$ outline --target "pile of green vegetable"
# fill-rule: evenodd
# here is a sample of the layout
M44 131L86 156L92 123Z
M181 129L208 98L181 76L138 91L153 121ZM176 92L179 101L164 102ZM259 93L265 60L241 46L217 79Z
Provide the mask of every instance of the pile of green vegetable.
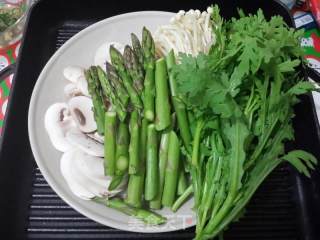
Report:
M154 42L150 32L144 27L141 44L136 35L132 34L132 46L126 45L123 55L113 47L110 48L111 63L106 63L106 71L99 67L93 66L88 69L85 74L88 82L89 90L93 100L95 119L97 123L98 132L104 136L105 156L105 174L113 177L109 190L113 190L118 187L125 177L129 177L125 202L119 199L113 200L95 198L95 200L117 209L127 214L136 216L149 224L160 224L166 222L165 218L155 213L141 209L146 201L151 209L159 209L163 206L171 207L175 200L179 180L179 192L183 193L187 185L180 158L180 145L174 121L175 117L170 107L167 64L164 58L156 59Z
M197 215L196 239L205 239L214 238L225 229L230 222L237 218L261 183L280 164L287 161L303 174L309 176L309 169L314 169L317 160L310 154L302 150L296 150L286 153L284 147L285 142L295 139L292 126L293 106L299 101L297 96L314 90L314 85L303 80L298 73L303 53L299 45L301 32L288 28L281 17L276 16L267 21L260 9L255 15L245 15L239 10L239 18L228 21L223 20L219 14L219 8L214 6L212 16L212 28L216 41L208 54L201 53L196 56L179 54L177 62L173 52L157 60L155 56L155 46L150 32L144 28L141 45L136 35L132 34L132 47L126 46L123 56L111 46L110 51L112 64L107 63L106 72L98 67L91 67L86 73L94 106L94 111L99 133L105 135L105 160L106 174L114 177L109 189L115 189L125 176L129 176L126 200L96 199L96 200L130 215L134 215L148 223L157 224L165 223L165 219L157 214L143 208L159 209L164 206L176 211L193 193L195 201L194 209Z
M9 27L16 23L19 18L23 15L24 11L25 11L24 6L13 6L6 4L0 4L0 32L2 32L6 30Z

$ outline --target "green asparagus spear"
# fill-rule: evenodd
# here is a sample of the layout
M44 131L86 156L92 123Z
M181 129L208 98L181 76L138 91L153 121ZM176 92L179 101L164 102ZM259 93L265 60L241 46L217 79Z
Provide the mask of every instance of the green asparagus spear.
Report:
M188 187L188 183L186 177L183 167L182 165L179 170L180 171L178 180L177 195L179 196L183 194L187 188Z
M148 125L148 120L144 118L145 119L142 119L141 136L140 142L141 144L141 152L142 166L145 168L146 157L147 153L147 143Z
M101 86L99 80L94 78L94 76L91 76L91 69L87 69L89 70L85 71L85 76L88 83L88 87L89 93L92 99L94 116L97 126L97 130L100 135L104 135L104 114L106 110L103 97L101 93Z
M147 140L147 132L148 122L145 118L142 121L141 133L140 142L141 149L140 147L141 167L141 171L137 174L135 174L129 175L129 181L127 191L127 197L126 202L131 205L137 207L141 207L142 205L142 198L144 190L145 176L145 168Z
M129 155L129 174L137 174L140 169L139 146L139 138L140 140L139 131L139 118L138 113L137 111L133 111L131 115L129 126L130 134Z
M123 56L125 65L133 81L133 85L136 90L140 96L141 96L143 88L144 75L143 66L142 64L141 66L137 57L134 52L130 46L126 45L125 47Z
M121 102L120 102L115 90L110 84L107 78L106 74L102 69L101 67L92 67L94 73L97 74L99 80L101 84L103 92L106 97L106 98L110 99L110 101L112 105L111 109L117 113L120 120L121 121L123 121L125 119L126 115L126 110Z
M170 207L172 206L176 196L177 188L177 184L179 172L179 168L180 152L179 140L175 132L171 130L170 134L168 154L168 159L166 168L164 186L162 200L162 204L165 206Z
M118 98L125 108L127 107L129 99L129 96L118 75L115 68L108 62L106 62L106 67L107 77L109 81L111 86L116 90Z
M120 175L124 173L127 169L129 160L128 161L129 155L129 151L128 153L129 145L129 136L128 127L126 123L124 123L120 122L118 128L117 140L116 151L116 166L118 174L116 175Z
M124 173L125 173L128 168L129 162L129 160L127 156L122 155L118 157L117 160L116 164L117 170L118 171Z
M156 209L160 209L161 207L161 202L163 190L164 183L164 179L166 167L168 156L169 140L169 136L170 136L169 132L166 132L162 134L160 142L159 153L159 187L158 192L155 199L151 201L150 202L150 208Z
M154 68L155 54L155 46L154 41L150 32L145 26L142 31L142 47L144 59L144 68L145 70L148 68Z
M155 97L155 88L154 83L155 73L153 68L147 68L144 83L144 114L145 118L149 120L149 121L153 121L155 117L154 111Z
M148 201L153 200L156 196L159 189L159 173L158 168L159 168L158 164L157 147L157 135L156 130L154 124L150 124L148 127L147 140L147 146L146 167L145 189L145 199Z
M115 175L114 175L110 184L108 188L109 192L115 189L119 186L126 176L126 172L128 168L129 156L128 152L129 142L129 134L127 124L120 122L118 128L117 127L116 146L116 157L115 155L116 160Z
M193 189L191 184L179 197L174 203L172 206L171 210L174 212L176 212L183 204L189 197L193 192Z
M126 202L132 206L137 207L141 207L142 205L142 200L143 190L144 190L142 186L144 182L144 175L143 173L139 173L137 174L133 174L129 175L129 178L127 190L127 195Z
M132 80L125 66L123 57L119 51L112 46L110 48L110 53L111 61L113 65L116 69L118 74L122 81L122 82L126 89L129 95L131 101L135 108L140 109L142 109L143 106L140 98L138 94L133 85Z
M162 224L166 222L166 218L156 213L143 209L130 206L121 200L122 199L116 198L111 199L95 197L93 200L98 203L100 203L106 206L117 210L127 215L136 217L137 218L143 221L144 223L154 225L158 225Z
M155 65L155 47L153 39L150 32L144 27L143 29L142 36L142 46L144 58L145 79L144 82L144 115L149 121L153 121L155 116L154 117L154 112L155 90L155 71L154 73Z
M127 176L126 171L128 168L129 162L128 157L124 157L123 155L116 159L116 172L114 176L113 176L110 184L108 188L109 191L111 191L115 189L123 182L126 177Z
M166 64L165 60L162 58L156 61L155 76L156 97L156 101L155 105L156 113L155 125L157 130L160 131L165 129L170 126L171 121L170 110L168 83L168 78L167 73Z
M143 66L144 62L144 57L142 48L139 40L137 36L133 33L131 35L131 39L132 45L134 52L137 57L140 64L141 65Z
M116 161L116 157L115 152L116 154L116 120L117 120L115 112L106 112L105 115L105 125L104 144L105 174L108 175L113 176L115 173Z
M110 184L108 188L108 191L112 191L116 189L121 183L125 177L125 175L117 175L113 176Z
M176 61L175 57L174 52L172 49L168 54L165 59L166 61L167 68L169 73L169 82L171 94L172 97L178 96L177 88L177 84L175 79L174 76L174 75L171 71L173 67L174 66L176 65Z
M181 98L182 97L177 94L177 84L173 73L172 72L172 68L176 63L174 53L172 49L168 54L166 58L167 70L168 68L169 76L169 82L172 101L174 109L175 110L178 122L178 125L181 137L183 141L184 145L189 152L191 151L190 142L191 144L191 136L185 105L181 99Z

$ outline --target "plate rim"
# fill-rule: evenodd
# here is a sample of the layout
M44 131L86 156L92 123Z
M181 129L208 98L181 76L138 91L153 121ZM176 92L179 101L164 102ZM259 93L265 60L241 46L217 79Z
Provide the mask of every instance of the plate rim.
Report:
M75 210L86 217L94 221L106 226L126 231L142 233L160 233L184 230L195 225L195 221L190 225L175 229L169 227L165 228L150 228L128 229L128 225L121 222L115 222L107 218L100 217L86 208L84 208L76 202L72 203L73 202L55 182L54 177L46 170L47 168L46 164L41 159L41 155L38 150L37 138L33 128L34 117L36 110L37 96L40 88L52 64L56 62L60 56L73 42L78 41L84 36L90 34L90 32L102 26L124 18L138 16L142 14L146 15L151 14L161 15L174 16L175 12L163 11L136 11L121 14L106 18L91 25L82 30L73 36L68 40L52 55L43 68L39 76L38 77L32 92L28 110L28 132L31 149L36 163L48 184L60 198Z

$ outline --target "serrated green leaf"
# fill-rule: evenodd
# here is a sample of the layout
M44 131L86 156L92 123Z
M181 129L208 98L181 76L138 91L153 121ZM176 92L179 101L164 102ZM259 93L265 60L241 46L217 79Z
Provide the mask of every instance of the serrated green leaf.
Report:
M311 154L305 151L301 150L294 150L281 157L285 160L291 163L299 172L303 173L307 176L310 177L310 173L308 169L314 169L314 165L317 164L317 159Z
M245 123L243 123L241 119L235 119L229 124L223 124L223 131L226 137L231 145L229 149L230 149L230 155L229 160L230 158L231 179L231 184L230 188L235 187L237 191L241 186L241 180L244 172L243 170L244 162L246 159L245 143L247 138L249 135L249 131Z
M304 94L308 92L312 91L316 89L314 84L310 82L306 81L301 81L289 89L287 93L293 95L299 95Z
M299 66L300 62L299 58L294 60L288 60L279 64L278 65L279 71L282 72L291 72L295 71L295 67Z

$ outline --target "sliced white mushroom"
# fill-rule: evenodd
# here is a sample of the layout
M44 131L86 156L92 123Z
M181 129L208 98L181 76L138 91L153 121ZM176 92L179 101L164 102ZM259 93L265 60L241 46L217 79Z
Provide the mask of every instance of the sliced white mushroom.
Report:
M67 84L64 88L64 91L65 95L68 99L73 97L83 95L81 91L77 86L76 83L71 83Z
M73 164L74 166L73 159L75 155L75 149L73 149L63 154L60 161L60 167L61 173L68 185L70 189L76 196L81 198L85 200L89 200L94 197L94 194L89 191L84 185L79 184L80 181L81 183L81 178L80 176L75 174L72 170Z
M71 144L80 149L86 153L92 156L103 157L104 155L104 148L103 144L91 138L79 130L77 129L70 129L66 134L66 138Z
M75 123L72 118L68 109L68 105L65 103L55 103L48 108L45 114L45 128L53 145L56 149L60 151L65 152L72 148L72 146L66 138L66 132L71 129L75 127Z
M103 144L104 142L104 136L102 136L97 132L93 133L88 133L87 136L95 140L96 141L97 141Z
M76 81L77 82L67 84L64 89L65 96L68 98L71 98L77 96L86 96L90 97L90 94L89 94L87 81L84 76L80 76Z
M82 67L76 66L68 66L63 70L63 74L65 78L71 82L76 83L78 78L80 77L84 77L84 69Z
M76 84L78 89L79 89L82 94L86 96L90 96L88 89L88 84L86 78L84 76L80 76L77 80Z
M123 53L124 49L124 45L120 43L116 42L107 42L103 44L97 49L94 59L94 64L97 65L98 65L104 69L105 69L106 65L104 64L108 61L109 62L111 61L109 51L111 45L113 46L122 53Z
M67 183L72 192L77 196L83 199L87 200L91 199L96 196L103 197L110 197L120 193L124 184L121 184L118 189L112 191L108 191L108 188L111 182L111 176L104 176L104 162L102 158L91 156L78 149L73 149L63 154L61 159L60 166L61 172Z
M72 98L71 98L68 103L69 108L72 116L77 125L81 131L86 133L90 132L94 132L97 128L96 123L94 119L93 106L92 100L88 97L84 96L77 96Z

